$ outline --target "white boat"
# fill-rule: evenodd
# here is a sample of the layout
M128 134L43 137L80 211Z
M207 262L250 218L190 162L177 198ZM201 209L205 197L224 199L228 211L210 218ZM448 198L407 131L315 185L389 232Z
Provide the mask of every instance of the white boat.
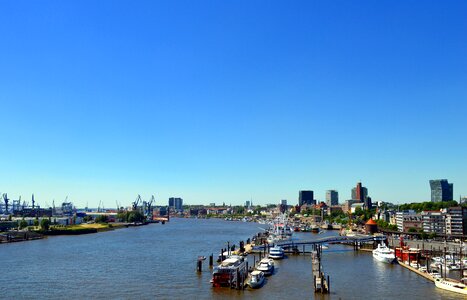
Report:
M454 280L446 278L447 279L437 278L436 277L435 282L436 287L453 292L455 292L461 294L467 295L467 286L459 281Z
M273 223L271 228L268 230L269 236L267 240L269 244L273 244L280 241L284 241L289 240L292 238L293 232L292 228L288 224L287 218L285 214L282 214L282 215L275 219Z
M284 252L283 248L279 247L280 246L276 246L272 248L271 248L269 253L269 257L273 259L282 259L284 256Z
M438 270L431 270L431 272L427 273L435 279L440 278L441 278L441 276Z
M256 268L256 270L261 271L266 275L270 275L273 274L274 270L274 262L273 260L268 258L263 258L258 264Z
M251 288L257 288L261 287L265 280L264 273L260 271L253 271L251 274L249 279L247 283Z
M394 250L393 250L389 248L383 243L379 244L377 249L373 250L373 257L379 261L386 263L392 263L395 259L395 257Z

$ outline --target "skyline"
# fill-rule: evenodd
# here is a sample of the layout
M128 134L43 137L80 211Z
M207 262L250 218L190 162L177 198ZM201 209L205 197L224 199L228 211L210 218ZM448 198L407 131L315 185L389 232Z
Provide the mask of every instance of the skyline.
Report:
M467 21L464 15L467 6L465 2L363 1L358 3L297 1L293 3L244 1L228 3L178 1L166 3L115 1L91 1L0 3L0 32L5 46L0 48L0 99L3 121L0 131L4 144L0 149L0 192L7 192L11 198L29 198L33 192L39 203L64 200L66 196L78 206L131 201L140 193L145 199L154 194L158 203L173 196L182 197L187 204L216 203L242 204L251 198L257 204L278 203L282 199L297 203L299 190L314 190L316 199L325 201L325 190L334 189L339 192L339 203L350 197L350 190L360 180L373 200L397 203L430 201L429 180L446 178L454 184L454 201L467 194L467 142L465 138L467 103Z

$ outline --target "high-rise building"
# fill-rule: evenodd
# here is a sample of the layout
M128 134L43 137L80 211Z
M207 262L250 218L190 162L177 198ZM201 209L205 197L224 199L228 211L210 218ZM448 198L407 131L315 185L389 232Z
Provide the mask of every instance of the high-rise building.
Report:
M283 205L287 206L287 200L286 199L282 199L281 201L281 205Z
M182 198L170 197L169 200L169 207L174 209L177 210L183 210L183 200Z
M316 204L316 203L314 199L314 192L311 190L303 190L299 191L299 205L301 206L304 204L310 205L312 204Z
M440 179L438 180L430 180L431 194L431 201L434 202L438 202L449 201L453 200L453 184L448 182L446 179Z
M368 197L368 192L367 188L362 186L361 182L358 182L356 187L352 189L351 194L352 199L354 200L358 200L362 202L364 202L367 197Z
M326 204L329 206L333 206L338 205L338 192L335 190L327 190L326 193Z

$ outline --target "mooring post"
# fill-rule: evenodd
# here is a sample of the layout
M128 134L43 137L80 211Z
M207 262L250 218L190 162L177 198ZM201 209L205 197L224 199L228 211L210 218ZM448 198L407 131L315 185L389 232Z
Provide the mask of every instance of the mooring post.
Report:
M211 254L209 258L209 266L212 267L213 265L213 254Z
M197 266L197 270L198 272L202 272L202 260L200 259L198 259Z

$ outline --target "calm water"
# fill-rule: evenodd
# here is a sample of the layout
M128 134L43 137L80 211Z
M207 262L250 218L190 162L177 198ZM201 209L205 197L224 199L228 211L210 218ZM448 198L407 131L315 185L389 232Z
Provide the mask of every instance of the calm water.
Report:
M315 295L312 290L311 261L310 256L291 256L276 263L276 274L267 278L266 284L259 290L236 291L224 288L212 289L209 283L211 273L206 259L202 274L196 274L196 260L199 255L207 256L219 252L221 247L225 248L228 241L237 243L260 231L259 224L216 220L173 219L166 225L156 224L89 235L56 237L35 241L0 245L1 262L0 299L35 299L39 298L58 299L96 298L109 299L185 299L191 297L198 299L252 298L259 299L349 299L462 299L461 296L436 289L434 284L399 266L384 264L374 261L370 253L355 253L345 246L333 245L323 255L324 270L331 276L331 296ZM295 237L307 239L336 234L334 231L323 234L299 233Z

